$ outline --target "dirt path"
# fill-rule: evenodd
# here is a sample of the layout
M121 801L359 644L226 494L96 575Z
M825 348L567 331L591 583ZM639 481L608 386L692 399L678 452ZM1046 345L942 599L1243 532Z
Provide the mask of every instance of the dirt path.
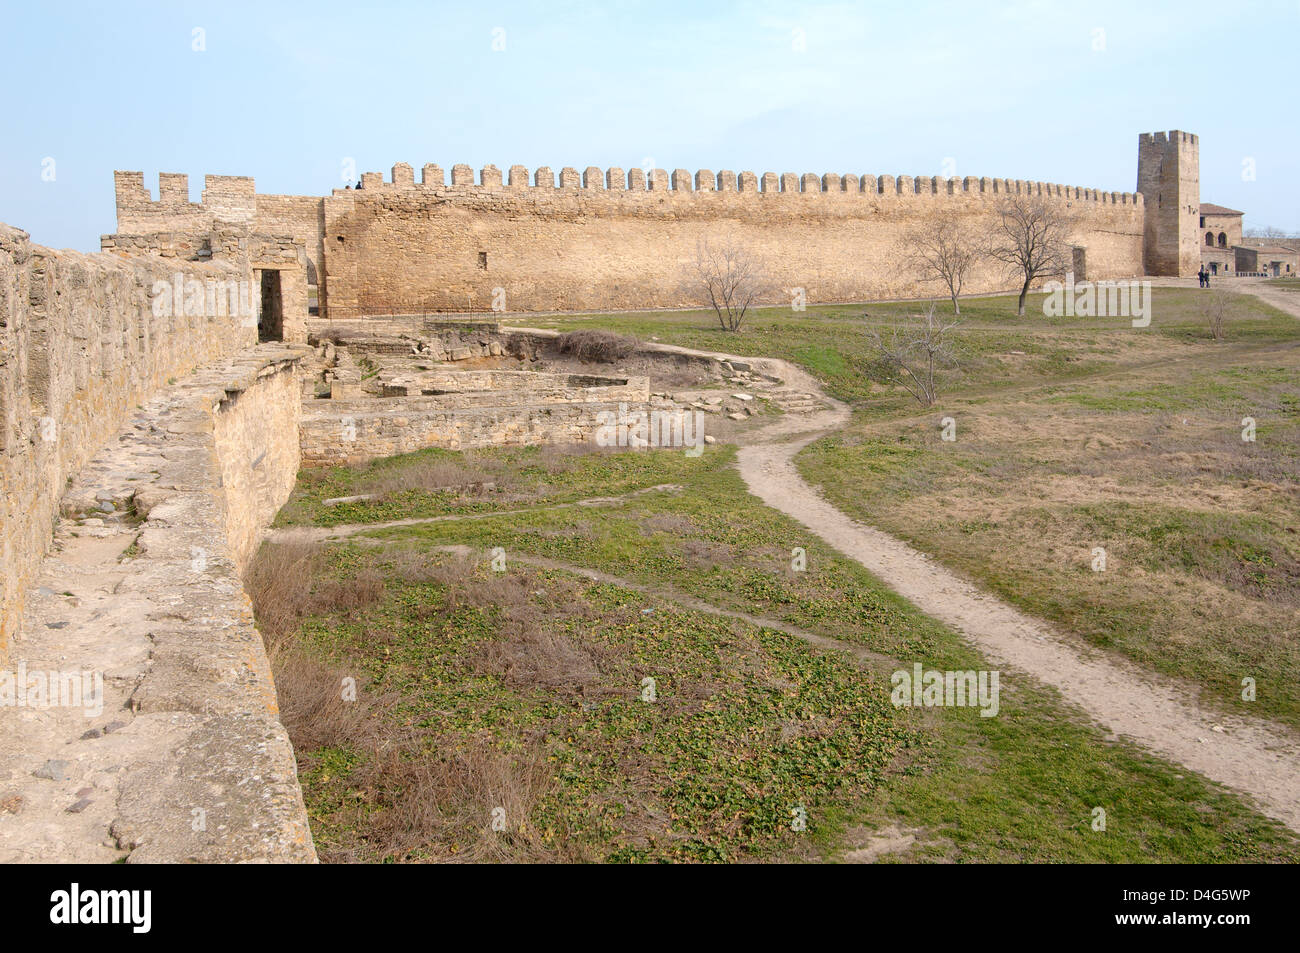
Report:
M1125 736L1158 754L1254 798L1262 811L1300 833L1300 746L1295 735L1280 725L1215 713L1197 704L1195 688L1161 677L1115 655L1091 649L992 596L896 538L850 518L821 497L797 472L792 458L812 440L847 423L848 409L827 399L833 409L807 417L782 420L762 432L760 441L739 449L738 468L753 495L802 523L834 548L857 561L924 612L960 631L995 663L1017 669L1054 688L1115 735ZM802 371L791 369L805 387L817 385ZM1300 317L1300 302L1289 303L1288 311Z

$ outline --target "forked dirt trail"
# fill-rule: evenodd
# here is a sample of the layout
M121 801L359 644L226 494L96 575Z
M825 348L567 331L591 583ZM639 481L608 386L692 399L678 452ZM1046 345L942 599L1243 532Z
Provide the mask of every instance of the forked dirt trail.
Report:
M792 460L798 451L823 434L843 426L850 414L845 406L826 399L828 409L813 415L789 415L753 436L758 442L740 448L737 467L752 493L764 502L794 518L840 552L851 557L924 612L961 632L996 664L1021 671L1050 686L1114 734L1127 737L1158 754L1254 798L1262 811L1300 833L1300 740L1284 726L1214 712L1199 705L1195 688L1144 670L1122 658L1093 649L1006 604L896 538L854 520L823 499L798 473ZM814 393L820 393L815 379L784 362L743 358Z

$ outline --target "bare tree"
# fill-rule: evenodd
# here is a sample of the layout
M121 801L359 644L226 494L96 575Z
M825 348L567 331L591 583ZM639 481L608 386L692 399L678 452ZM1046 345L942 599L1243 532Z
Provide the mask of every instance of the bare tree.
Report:
M700 294L714 310L722 329L738 332L748 311L755 301L769 289L770 284L763 264L747 247L730 239L713 245L706 240L700 240L697 246L695 267L697 279L696 287Z
M984 255L984 250L970 226L954 213L945 213L912 231L908 238L911 261L922 271L922 280L942 283L947 290L954 307L954 314L960 315L959 296L968 276Z
M1202 310L1208 324L1212 338L1216 341L1222 341L1225 337L1225 329L1229 306L1228 293L1221 290L1212 290L1205 295L1202 305Z
M1289 235L1282 229L1272 226L1258 227L1250 228L1245 231L1245 237L1271 239L1277 239L1294 237Z
M882 335L878 329L871 330L875 364L887 381L903 386L920 403L926 407L933 405L937 397L936 368L956 365L956 360L948 334L960 323L955 320L947 321L936 315L936 303L930 302L924 314L912 316L905 325L892 327L888 336Z
M1064 208L1038 197L1014 196L1006 199L999 205L989 253L991 257L1005 264L1022 283L1018 301L1018 315L1024 316L1026 297L1032 282L1037 278L1064 274L1071 262L1072 250L1068 240L1072 220Z

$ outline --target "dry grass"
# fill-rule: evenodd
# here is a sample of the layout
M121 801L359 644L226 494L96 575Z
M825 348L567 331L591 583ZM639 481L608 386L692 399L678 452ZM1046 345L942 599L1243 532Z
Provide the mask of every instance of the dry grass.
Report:
M550 782L546 762L539 746L515 752L501 752L485 740L467 745L389 748L374 753L349 777L358 805L336 820L353 821L348 827L362 832L321 858L327 862L344 863L377 859L473 862L538 862L575 860L561 846L547 844L527 820Z

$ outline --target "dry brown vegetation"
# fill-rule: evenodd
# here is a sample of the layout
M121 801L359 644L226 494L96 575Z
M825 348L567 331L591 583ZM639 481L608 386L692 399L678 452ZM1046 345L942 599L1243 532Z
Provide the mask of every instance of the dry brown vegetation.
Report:
M562 334L557 340L557 347L560 353L586 362L597 363L614 363L628 358L636 349L638 342L633 337L608 331L592 329L583 329Z
M502 479L482 469L445 460L432 459L398 469L380 471L364 481L364 490L382 499L413 490L427 492L454 491L462 495L472 496L479 495L494 489L505 489Z

